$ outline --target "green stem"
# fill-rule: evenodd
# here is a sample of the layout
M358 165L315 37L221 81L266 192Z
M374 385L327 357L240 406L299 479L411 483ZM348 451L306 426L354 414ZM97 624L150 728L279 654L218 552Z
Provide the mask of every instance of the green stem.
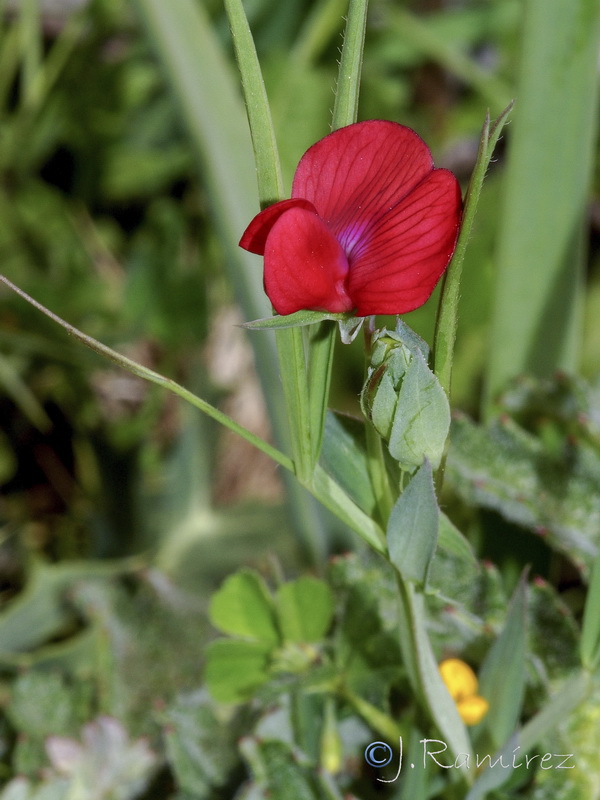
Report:
M431 644L427 628L427 617L424 593L406 580L397 572L400 619L400 642L403 659L413 690L424 706L428 709L430 718L434 721L448 747L455 754L471 754L471 745L465 726L460 717L455 703L442 680ZM463 776L468 779L468 771Z
M376 503L376 510L380 523L385 527L397 498L393 493L388 472L385 461L382 439L370 421L365 419L365 428L367 467ZM370 364L372 351L372 337L375 330L374 326L375 318L370 316L366 321L363 328L365 353L365 369L364 380L367 380L368 365Z
M38 302L4 276L0 274L0 281L22 297L32 305L63 328L72 336L97 353L109 359L119 366L143 379L170 391L218 422L241 436L286 469L292 471L294 466L291 460L277 449L204 400L174 381L122 355L71 325Z
M383 555L387 555L387 547L384 532L378 524L352 501L340 486L317 463L311 483L306 487L320 502L353 530L360 535L363 540L376 551Z
M40 9L37 0L24 0L20 5L20 23L22 38L22 55L21 90L24 106L35 101L36 85L42 62L42 39Z
M434 343L432 355L433 370L450 400L451 393L451 383L454 351L457 333L461 278L464 259L471 233L486 172L499 136L513 106L512 101L500 115L491 128L489 110L486 115L479 146L478 155L466 195L461 228L454 255L443 279L434 333ZM446 458L445 453L435 476L436 492L440 494L442 488Z
M493 763L499 756L504 755L509 763L516 746L520 747L521 759L529 752L558 725L572 714L575 709L582 706L593 691L595 683L590 672L583 670L566 679L558 691L550 697L546 706L534 716L507 742L502 751L496 753L492 759ZM485 800L493 790L501 787L511 777L511 770L499 769L492 769L488 766L480 773L465 800Z
M368 0L350 0L341 58L332 122L332 131L357 121L360 80L362 67ZM327 323L321 323L309 334L309 351L308 376L310 417L308 430L311 432L312 466L318 461L322 443L330 386L336 335L335 327Z
M295 474L303 485L309 484L314 470L312 426L309 387L304 341L302 329L293 328L277 331L276 336L284 394L288 411L288 417Z
M341 58L333 115L332 130L351 124L357 120L360 83L365 35L368 4L368 0L349 0L348 15Z
M213 419L241 436L290 472L294 472L294 465L291 459L219 410L174 381L120 354L66 322L27 294L4 276L0 274L0 281L63 328L76 339L92 350L114 362L120 367L175 394ZM318 464L313 473L303 485L313 496L363 538L364 541L379 553L386 554L385 538L382 530L344 491Z
M590 576L583 614L581 639L579 648L581 661L585 669L596 670L600 662L600 551L595 559Z
M323 440L332 374L333 358L336 340L336 325L329 322L323 322L316 325L312 325L308 328L307 341L307 350L310 355L308 367L309 404L312 457L312 465L316 464L320 455Z
M489 112L487 113L483 128L476 162L466 195L460 234L452 260L444 276L434 334L433 361L434 371L446 393L450 396L453 359L457 327L461 276L466 249L469 242L484 178L496 144L513 104L511 103L501 114L491 128Z
M367 460L367 466L375 498L380 523L385 527L397 498L393 494L388 472L386 466L383 446L381 438L370 421L365 420L365 429Z
M284 198L284 191L273 123L265 87L254 42L241 0L225 0L225 6L229 21L243 87L256 164L259 197L262 208ZM309 482L314 464L308 378L302 331L293 328L276 332L276 338L284 395L286 402L293 462L296 474L302 483Z
M223 0L229 21L237 60L240 72L255 158L260 201L263 207L282 199L284 195L283 183L275 134L266 91L252 35L241 0Z

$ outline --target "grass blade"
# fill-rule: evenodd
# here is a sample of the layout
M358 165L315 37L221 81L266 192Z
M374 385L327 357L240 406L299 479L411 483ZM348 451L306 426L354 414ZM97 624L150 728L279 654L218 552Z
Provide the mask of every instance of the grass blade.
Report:
M357 122L360 82L362 67L368 0L349 0L348 16L345 31L332 120L332 130ZM322 323L310 332L310 357L308 371L311 428L313 433L313 454L315 461L319 458L323 440L330 387L336 336L336 327Z
M293 470L293 464L289 458L266 442L236 422L231 418L181 385L138 363L122 355L77 329L45 307L16 286L4 276L0 274L0 281L63 328L71 335L83 344L122 368L147 381L155 384L175 394L218 422L241 436L288 470Z
M520 72L517 89L518 107L511 132L499 236L498 277L492 321L491 349L488 361L486 406L489 410L494 398L509 379L525 371L544 378L558 369L573 371L577 366L580 338L584 267L582 231L592 165L593 143L597 125L597 65L600 30L600 3L596 0L526 0Z
M450 395L453 355L456 336L460 295L460 285L465 254L471 234L485 175L498 139L512 109L512 102L505 109L491 127L488 112L483 128L476 162L466 195L461 230L453 258L444 276L434 335L434 349L433 353L434 371L446 393Z
M247 320L265 318L271 314L271 308L262 286L261 271L258 258L236 246L242 232L258 210L255 167L245 111L238 93L237 83L202 5L191 0L136 0L136 5L165 67L167 76L180 105L190 138L198 155L220 239L225 249L225 261L236 298ZM271 336L253 336L251 340L255 352L257 369L264 391L275 436L282 449L287 450L290 444L290 428L279 375L277 349ZM298 529L301 533L304 546L317 561L324 550L324 527L317 507L294 481L287 482L288 495Z

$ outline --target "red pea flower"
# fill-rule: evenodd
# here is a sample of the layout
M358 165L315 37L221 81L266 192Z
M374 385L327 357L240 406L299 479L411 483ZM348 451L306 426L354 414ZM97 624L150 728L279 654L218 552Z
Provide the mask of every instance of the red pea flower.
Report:
M292 199L278 202L262 211L252 221L239 242L242 248L264 256L264 287L277 313L285 315L304 309L334 312L354 311L357 316L407 313L426 302L453 255L459 230L462 205L459 184L451 171L434 168L429 148L412 129L390 121L370 120L338 129L309 148L296 169L292 189Z

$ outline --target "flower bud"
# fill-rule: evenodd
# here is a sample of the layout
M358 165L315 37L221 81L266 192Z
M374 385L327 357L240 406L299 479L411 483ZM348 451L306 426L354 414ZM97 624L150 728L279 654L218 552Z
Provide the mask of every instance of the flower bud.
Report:
M399 322L395 331L391 332L385 329L375 332L372 342L371 360L365 385L361 394L361 405L364 413L379 434L388 444L390 453L403 470L415 471L427 458L434 469L440 464L450 424L450 412L448 400L439 382L426 363L428 349L425 343L404 324Z

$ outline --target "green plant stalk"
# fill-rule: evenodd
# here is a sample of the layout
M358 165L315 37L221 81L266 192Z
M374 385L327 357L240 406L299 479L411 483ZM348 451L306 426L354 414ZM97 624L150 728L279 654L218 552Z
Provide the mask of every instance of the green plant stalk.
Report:
M29 108L33 110L45 100L56 83L86 29L87 21L84 14L76 11L69 15L59 35L55 40L41 67L32 78L31 93Z
M528 752L535 747L542 738L552 729L571 714L591 693L594 687L593 679L590 673L586 671L581 671L569 677L561 687L549 700L546 706L528 721L521 730L519 736L519 742L524 752Z
M466 248L468 244L485 175L495 146L512 107L511 102L491 127L489 111L484 122L476 163L466 195L461 229L454 255L444 277L435 328L432 356L433 370L445 392L450 396L453 359L457 328L462 270ZM406 583L398 576L402 626L411 631L411 636L405 630L401 635L401 646L416 688L421 692L439 729L456 755L460 752L470 752L469 738L455 705L440 677L427 633L424 597L422 591ZM445 459L443 459L435 477L436 489L440 492L444 471Z
M380 526L347 496L343 489L329 476L321 466L317 463L309 490L320 502L353 530L359 534L363 540L377 552L385 556L388 553L384 533Z
M155 384L175 394L221 424L240 435L279 464L288 470L293 471L293 463L287 456L271 445L204 400L198 397L184 387L172 380L122 355L71 325L38 302L14 284L4 276L0 274L0 281L7 286L48 317L65 329L69 334L94 351L135 375L145 380Z
M247 320L263 318L273 313L259 278L260 268L257 257L237 247L239 236L258 209L254 199L256 192L256 172L245 111L239 97L238 84L202 3L191 0L135 0L135 4L153 42L180 108L182 118L198 158L210 203L210 212L223 247L228 276L236 298ZM287 405L281 384L275 337L261 335L251 337L255 360L276 441L283 452L292 452ZM325 553L326 533L321 511L290 473L284 475L290 510L303 548L314 563L320 563Z
M224 426L241 436L290 472L294 472L294 465L291 459L220 411L179 384L120 354L66 322L27 294L4 276L0 274L0 281L60 326L81 343L124 369L141 378L173 393ZM337 516L379 553L386 553L384 533L375 522L359 508L335 481L329 477L321 467L317 465L311 484L308 488L312 495Z
M481 136L476 162L466 194L460 233L452 260L444 275L436 319L434 334L434 344L432 352L433 370L450 400L451 397L451 384L453 361L457 329L460 298L460 287L464 258L470 237L485 176L496 144L513 106L512 101L500 115L491 127L489 111L487 112ZM445 452L434 477L436 489L440 494L443 485L446 457Z
M393 494L389 476L386 466L382 439L369 420L365 420L365 431L367 458L367 466L379 514L379 521L385 528L396 499Z
M413 690L422 703L428 710L430 718L434 721L445 742L454 754L471 754L472 748L466 728L458 712L455 702L450 696L440 674L427 631L425 601L424 594L411 583L405 580L396 572L399 591L400 629L400 643L404 662ZM469 772L465 769L462 776L469 781Z
M450 696L442 680L428 635L426 606L423 588L404 578L395 567L398 592L399 626L398 633L403 662L412 689L420 705L425 708L454 754L471 752L470 741L464 725L458 713L455 702ZM378 502L377 509L382 520L387 521L396 498L392 497L380 438L367 420L367 454L370 476L374 492ZM365 327L365 352L369 360L372 322ZM402 493L404 487L400 486L397 493ZM468 779L468 772L464 770L464 777ZM402 484L406 473L401 473ZM385 556L389 560L386 548Z
M332 131L357 122L360 82L362 67L368 0L349 0L348 14L344 37L332 121ZM318 461L323 439L330 387L337 328L328 323L320 323L309 335L308 383L309 387L310 419L310 428L312 436L313 464Z
M348 14L341 57L333 114L332 125L333 130L357 122L359 96L368 5L368 0L349 0Z
M456 336L460 295L460 285L465 254L470 238L478 204L486 172L496 144L513 105L511 102L504 110L491 127L489 111L486 116L481 136L476 163L469 184L466 195L460 233L452 260L444 275L434 333L434 342L432 355L434 372L446 393L450 396L453 359Z
M241 76L257 171L259 199L263 208L284 198L284 190L273 124L263 79L253 39L241 0L225 0L225 7L228 17ZM309 485L315 462L307 361L302 332L293 328L277 332L276 337L281 377L287 408L287 414L295 473L303 485Z
M76 10L69 17L44 59L30 56L28 69L29 74L25 77L25 61L23 65L22 76L23 93L20 106L10 126L6 128L1 157L3 162L12 166L20 161L23 138L27 136L29 129L35 125L35 120L63 71L71 55L78 44L87 24L85 15ZM25 20L30 28L39 24L39 20L26 16L31 13L23 7L24 18L20 26L10 29L11 39L7 35L2 43L0 62L0 107L4 106L15 74L18 68L19 45L25 45L20 40ZM30 41L34 39L36 31L32 30L28 34ZM35 45L31 44L33 48L35 55Z
M326 321L309 327L305 336L306 348L309 355L307 376L309 392L309 406L312 454L313 464L318 462L322 446L332 376L333 358L336 341L336 325Z
M260 201L262 208L283 199L284 189L276 140L264 82L253 39L241 0L223 0L229 22L237 61L240 72L256 165Z
M400 486L394 496L385 460L382 439L369 419L365 419L365 432L367 463L367 467L375 499L380 523L385 527L392 509L397 498L397 494L402 490ZM371 359L372 345L372 336L374 332L374 317L369 317L363 327L365 354L365 371L364 380L367 381L367 369Z
M311 423L309 385L303 334L300 329L293 328L277 331L276 338L282 382L287 405L294 471L301 484L310 487L315 465L313 454L313 433Z

